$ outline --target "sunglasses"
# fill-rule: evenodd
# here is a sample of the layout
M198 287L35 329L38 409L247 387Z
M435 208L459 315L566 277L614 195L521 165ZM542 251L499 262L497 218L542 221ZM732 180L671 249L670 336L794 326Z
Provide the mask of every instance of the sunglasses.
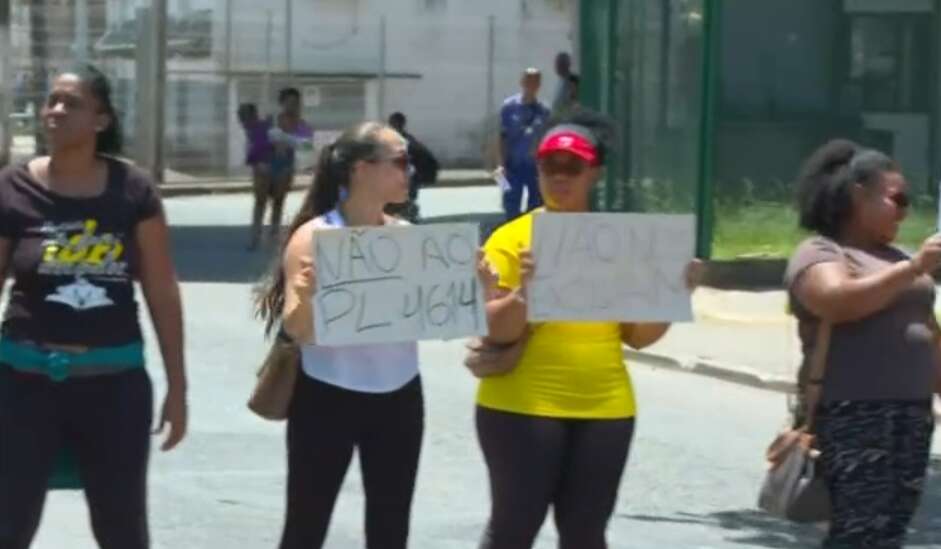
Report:
M589 167L587 162L578 158L570 157L549 156L543 159L540 159L538 163L540 171L549 176L560 175L575 177L584 173Z
M909 197L905 192L900 192L891 195L888 197L898 208L902 209L906 209L910 206L911 202Z
M392 164L400 170L406 173L410 173L412 169L411 159L407 153L390 157L384 157L374 160L374 162L387 162Z

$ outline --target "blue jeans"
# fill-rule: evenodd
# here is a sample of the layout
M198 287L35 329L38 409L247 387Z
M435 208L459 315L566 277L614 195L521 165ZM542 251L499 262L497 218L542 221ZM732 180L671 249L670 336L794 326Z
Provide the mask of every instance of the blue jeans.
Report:
M510 188L504 191L503 196L503 206L507 221L511 220L519 216L521 213L522 192L525 187L528 195L527 206L527 211L540 207L542 204L542 199L538 184L538 176L528 174L524 175L507 172L506 177L510 184Z

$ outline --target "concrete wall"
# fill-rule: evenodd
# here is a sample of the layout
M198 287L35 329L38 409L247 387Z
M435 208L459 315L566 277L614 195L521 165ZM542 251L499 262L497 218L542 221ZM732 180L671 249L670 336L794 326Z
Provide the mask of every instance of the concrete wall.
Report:
M575 0L383 0L293 2L290 27L285 21L288 11L283 2L271 2L266 11L239 9L249 0L234 0L232 68L241 71L287 71L288 54L292 73L355 73L373 81L383 63L379 21L386 16L385 69L387 76L383 92L369 84L367 96L380 104L364 106L364 112L386 115L397 110L407 114L410 129L430 146L449 165L479 165L488 125L488 102L497 109L505 97L517 91L520 72L527 66L537 66L545 72L543 98L549 103L557 82L552 65L557 51L573 51ZM489 15L495 15L493 69L489 68L488 51ZM217 0L217 30L224 30L224 0ZM224 48L224 39L214 40L214 48ZM492 90L489 84L488 71L492 70ZM220 49L216 58L225 57Z

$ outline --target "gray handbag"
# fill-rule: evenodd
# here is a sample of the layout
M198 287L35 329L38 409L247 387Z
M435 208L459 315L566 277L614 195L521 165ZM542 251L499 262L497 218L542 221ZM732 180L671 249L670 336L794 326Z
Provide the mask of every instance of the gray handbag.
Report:
M820 522L829 520L831 515L830 494L818 465L820 452L815 448L813 430L821 395L821 385L825 371L832 327L829 323L821 321L817 333L817 342L811 359L809 380L805 387L806 403L806 419L803 426L785 431L776 437L766 452L769 467L758 498L758 507L773 515L795 522Z

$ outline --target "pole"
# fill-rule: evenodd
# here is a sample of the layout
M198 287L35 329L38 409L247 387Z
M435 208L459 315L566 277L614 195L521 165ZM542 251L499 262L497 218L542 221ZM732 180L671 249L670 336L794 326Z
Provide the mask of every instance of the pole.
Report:
M88 60L89 30L89 26L88 5L87 0L76 0L75 9L75 44L74 42L75 56L77 61L84 62Z
M270 9L266 11L266 20L265 61L266 59L263 81L262 98L262 102L266 110L270 108L271 104L271 78L272 36L272 13Z
M48 57L49 34L46 4L46 0L35 0L29 7L30 41L30 52L32 68L31 95L31 101L33 105L33 111L38 116L45 101L45 97L48 91L48 69L47 65ZM32 122L34 141L34 155L41 155L46 153L46 142L45 133L40 124Z
M12 124L10 116L12 111L13 93L12 78L10 74L11 55L0 56L0 83L5 83L0 85L0 168L11 162ZM0 5L0 51L12 51L12 44L10 29L10 1L2 1Z
M223 63L224 63L224 76L226 95L226 101L232 100L232 79L231 75L232 69L232 42L233 16L232 12L233 4L233 0L226 0L225 5L225 37ZM227 105L225 121L226 131L226 140L230 142L233 132L231 114L233 111L231 101ZM230 167L232 164L232 155L231 146L226 146L226 174L230 175Z
M496 110L495 103L495 16L491 15L487 17L488 25L487 54L487 86L486 94L487 121L492 120Z
M224 69L227 79L232 70L232 46L233 24L233 16L232 12L233 6L233 0L226 0L225 5L225 40L223 61L224 65Z
M285 0L286 6L285 12L286 16L285 26L286 30L285 45L285 49L286 71L290 80L293 75L292 51L293 37L293 0Z
M167 12L167 0L153 0L153 27L152 36L153 40L151 44L153 55L152 67L154 79L153 104L154 117L152 131L152 157L151 174L155 182L161 183L164 181L165 147L164 141L166 108L165 103L166 90Z
M378 117L383 120L386 115L386 30L386 16L382 15L380 19L379 46L379 59L378 82Z
M719 15L720 5L718 0L704 0L702 70L702 84L698 162L698 178L696 204L696 256L702 259L711 259L714 228L713 193L713 169L715 121L715 100L717 77L717 65L719 49Z

